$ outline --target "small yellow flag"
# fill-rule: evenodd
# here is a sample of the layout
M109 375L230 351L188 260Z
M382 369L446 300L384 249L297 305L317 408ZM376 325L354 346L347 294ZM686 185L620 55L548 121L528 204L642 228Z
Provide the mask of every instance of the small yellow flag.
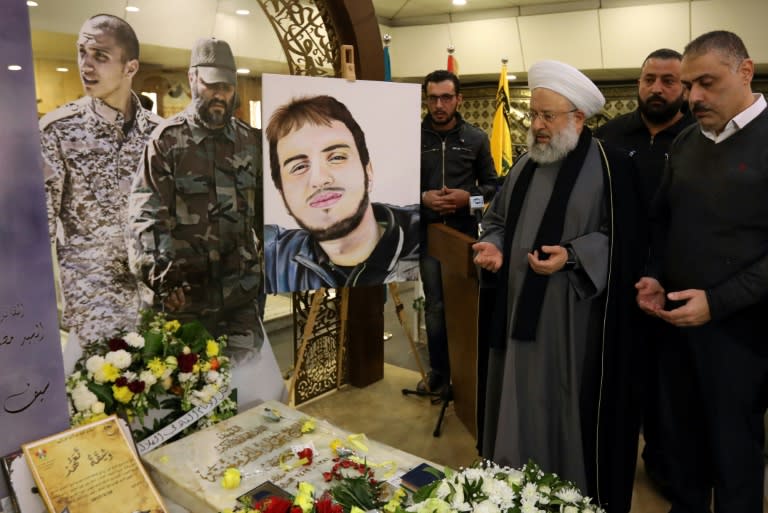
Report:
M505 176L509 171L513 162L511 135L508 122L509 108L509 92L506 63L502 64L496 100L496 109L492 126L491 143L491 151L498 176Z

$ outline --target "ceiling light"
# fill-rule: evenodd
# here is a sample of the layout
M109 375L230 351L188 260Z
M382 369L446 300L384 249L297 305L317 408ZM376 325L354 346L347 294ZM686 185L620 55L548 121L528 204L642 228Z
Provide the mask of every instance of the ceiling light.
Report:
M467 1L468 0L452 0L452 4L456 6L461 6L466 5Z
M512 81L517 79L517 76L513 74L507 74L507 79L508 81Z
M245 75L250 73L250 69L246 68L239 68L236 70L237 74Z
M22 70L22 67L19 65L12 64L7 66L7 69L11 71L17 71Z
M239 9L234 12L238 15L240 15L245 16L250 14L250 11L247 9Z
M140 10L138 7L130 5L129 5L125 7L125 11L130 12L139 12Z
M27 0L26 5L29 7L36 7L39 5L38 2L31 0Z
M64 67L57 67L56 70L58 72L68 72L69 70L68 68Z

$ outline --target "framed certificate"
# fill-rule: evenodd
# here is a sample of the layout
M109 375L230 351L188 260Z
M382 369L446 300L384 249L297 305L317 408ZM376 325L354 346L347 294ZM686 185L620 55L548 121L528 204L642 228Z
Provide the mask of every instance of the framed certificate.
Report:
M165 513L166 509L136 454L131 442L120 427L116 416L111 416L102 420L59 433L22 446L23 451L42 498L50 513L131 513L136 512Z

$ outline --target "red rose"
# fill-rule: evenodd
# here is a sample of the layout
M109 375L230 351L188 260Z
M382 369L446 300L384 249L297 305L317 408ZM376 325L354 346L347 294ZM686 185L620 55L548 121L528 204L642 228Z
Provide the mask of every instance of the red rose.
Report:
M312 462L313 456L313 452L311 448L308 447L298 452L298 456L301 460L301 458L305 458L309 461L304 465L310 465Z
M128 384L128 386L129 390L135 394L137 394L142 393L145 389L145 382L136 380L138 381L133 381Z
M343 509L341 505L334 503L330 497L324 495L315 503L315 507L316 513L342 513Z
M111 351L117 351L121 349L127 350L129 347L127 343L121 338L117 337L109 340L108 345Z
M115 385L119 387L123 387L128 386L128 382L127 378L120 376L122 377L118 377L115 381Z
M333 479L333 474L330 472L324 472L322 473L324 481L329 482Z
M253 505L253 508L264 513L287 513L290 509L292 505L292 501L278 496L271 496Z
M303 513L303 511L301 507L297 505L293 505L290 510L290 513Z
M198 360L198 355L195 353L191 353L189 354L180 354L177 358L178 363L180 371L187 373L192 372L194 366Z

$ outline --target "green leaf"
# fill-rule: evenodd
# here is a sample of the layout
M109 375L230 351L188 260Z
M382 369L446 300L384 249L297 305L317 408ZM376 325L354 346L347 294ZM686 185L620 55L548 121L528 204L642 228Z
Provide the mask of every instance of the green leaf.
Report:
M191 352L199 353L205 349L206 347L207 340L214 338L212 336L208 331L199 321L192 321L181 326L181 328L176 332L176 336L184 342L193 351Z
M145 344L143 350L143 356L145 361L149 361L156 356L163 357L164 350L162 333L154 330L149 330L144 335Z
M112 413L115 402L112 393L111 385L107 384L98 384L94 382L87 382L87 388L96 395L99 400L105 404L105 412Z
M413 502L417 503L421 502L430 498L433 492L439 485L441 481L437 480L418 489L413 495Z

